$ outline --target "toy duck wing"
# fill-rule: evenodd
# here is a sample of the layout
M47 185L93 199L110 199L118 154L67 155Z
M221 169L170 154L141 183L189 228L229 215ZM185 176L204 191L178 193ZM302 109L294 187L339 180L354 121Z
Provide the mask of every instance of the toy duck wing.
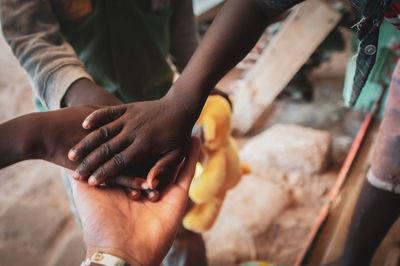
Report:
M201 203L206 202L213 198L213 197L218 196L221 191L224 187L226 175L226 161L224 155L220 151L215 153L214 152L205 166L202 173L193 180L189 190L189 195L192 200L197 203Z

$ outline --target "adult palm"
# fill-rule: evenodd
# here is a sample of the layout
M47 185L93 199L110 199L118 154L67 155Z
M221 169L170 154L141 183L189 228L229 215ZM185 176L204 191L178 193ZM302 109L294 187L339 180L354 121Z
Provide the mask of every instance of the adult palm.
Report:
M181 222L187 199L188 189L194 173L195 166L199 153L199 140L192 140L190 152L174 184L170 184L162 193L159 201L155 202L145 201L132 201L127 195L124 190L118 187L94 187L84 182L78 182L70 177L75 201L83 227L85 241L87 245L89 255L95 251L103 251L124 258L132 265L159 265L171 246L176 234L177 229Z

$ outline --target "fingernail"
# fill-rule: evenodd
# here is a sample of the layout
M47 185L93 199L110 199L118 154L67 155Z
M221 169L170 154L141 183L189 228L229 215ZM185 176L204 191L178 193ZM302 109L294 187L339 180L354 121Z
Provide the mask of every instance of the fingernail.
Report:
M145 190L149 189L149 185L146 183L142 183L141 188Z
M159 180L155 179L152 181L152 189L155 189L159 183Z
M88 120L84 120L82 124L82 127L85 129L87 129L89 125L89 124Z
M96 178L93 176L91 176L88 181L89 184L91 185L95 185L96 183Z
M136 197L138 193L138 191L134 190L133 189L130 193L130 194L132 197Z
M149 200L153 202L157 201L159 198L159 193L156 191L151 191L150 193L149 191L148 198Z
M74 179L78 180L80 178L80 174L76 171L75 171L72 176Z
M79 158L78 157L76 153L76 150L70 150L68 154L68 158L73 161L75 161Z

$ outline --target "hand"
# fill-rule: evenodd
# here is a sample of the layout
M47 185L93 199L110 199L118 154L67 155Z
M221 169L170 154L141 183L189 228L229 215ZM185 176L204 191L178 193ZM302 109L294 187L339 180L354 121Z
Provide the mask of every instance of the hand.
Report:
M125 169L144 162L154 164L147 176L147 182L151 189L155 188L160 181L174 176L177 171L185 153L195 119L189 112L185 112L183 104L172 100L169 96L156 101L141 102L99 109L87 117L83 123L83 127L88 130L102 126L91 133L70 150L68 158L73 161L82 160L75 172L73 177L85 179L89 177L89 184L98 185L104 182L106 178L115 176Z
M75 169L78 163L76 162L71 162L67 157L68 148L88 135L88 131L82 129L80 121L93 111L97 110L101 106L87 105L85 106L81 106L64 108L54 111L39 113L33 115L37 118L33 120L39 124L38 127L40 130L41 135L36 138L45 144L43 146L44 151L41 159L45 160L70 169Z
M34 118L30 120L33 123L37 123L36 127L41 134L37 135L31 133L37 141L34 142L43 142L43 153L40 158L64 167L70 169L75 169L79 163L68 160L67 155L68 149L73 145L87 136L88 132L81 127L81 121L88 115L99 108L101 106L87 105L59 109L55 111L32 114ZM116 177L111 182L126 187L132 199L139 199L142 193L136 189L149 189L149 188L145 179L136 177L134 178L131 173L128 171L123 174ZM158 191L147 192L146 194L149 200L153 201L158 199ZM36 143L31 146L37 147Z
M72 189L74 198L83 227L84 237L88 248L87 257L96 251L102 251L125 259L132 265L159 265L171 246L182 218L188 195L189 186L193 176L200 149L198 139L193 139L189 154L175 184L169 184L161 195L160 201L155 203L147 201L130 201L121 188L103 187L92 187L84 182L79 182L71 178Z

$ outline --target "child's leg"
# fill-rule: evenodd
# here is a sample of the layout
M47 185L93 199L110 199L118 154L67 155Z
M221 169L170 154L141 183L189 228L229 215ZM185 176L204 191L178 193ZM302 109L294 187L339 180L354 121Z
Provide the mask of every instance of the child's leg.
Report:
M337 264L342 266L351 265L369 265L377 248L386 234L398 217L400 212L400 195L395 193L377 188L373 186L367 181L365 181L357 202L355 208L344 248L344 252Z
M371 167L358 199L353 215L343 254L338 265L369 265L375 251L387 232L398 217L400 212L400 63L398 63L392 79L388 99L386 104L385 115L381 125L375 145L374 150Z

